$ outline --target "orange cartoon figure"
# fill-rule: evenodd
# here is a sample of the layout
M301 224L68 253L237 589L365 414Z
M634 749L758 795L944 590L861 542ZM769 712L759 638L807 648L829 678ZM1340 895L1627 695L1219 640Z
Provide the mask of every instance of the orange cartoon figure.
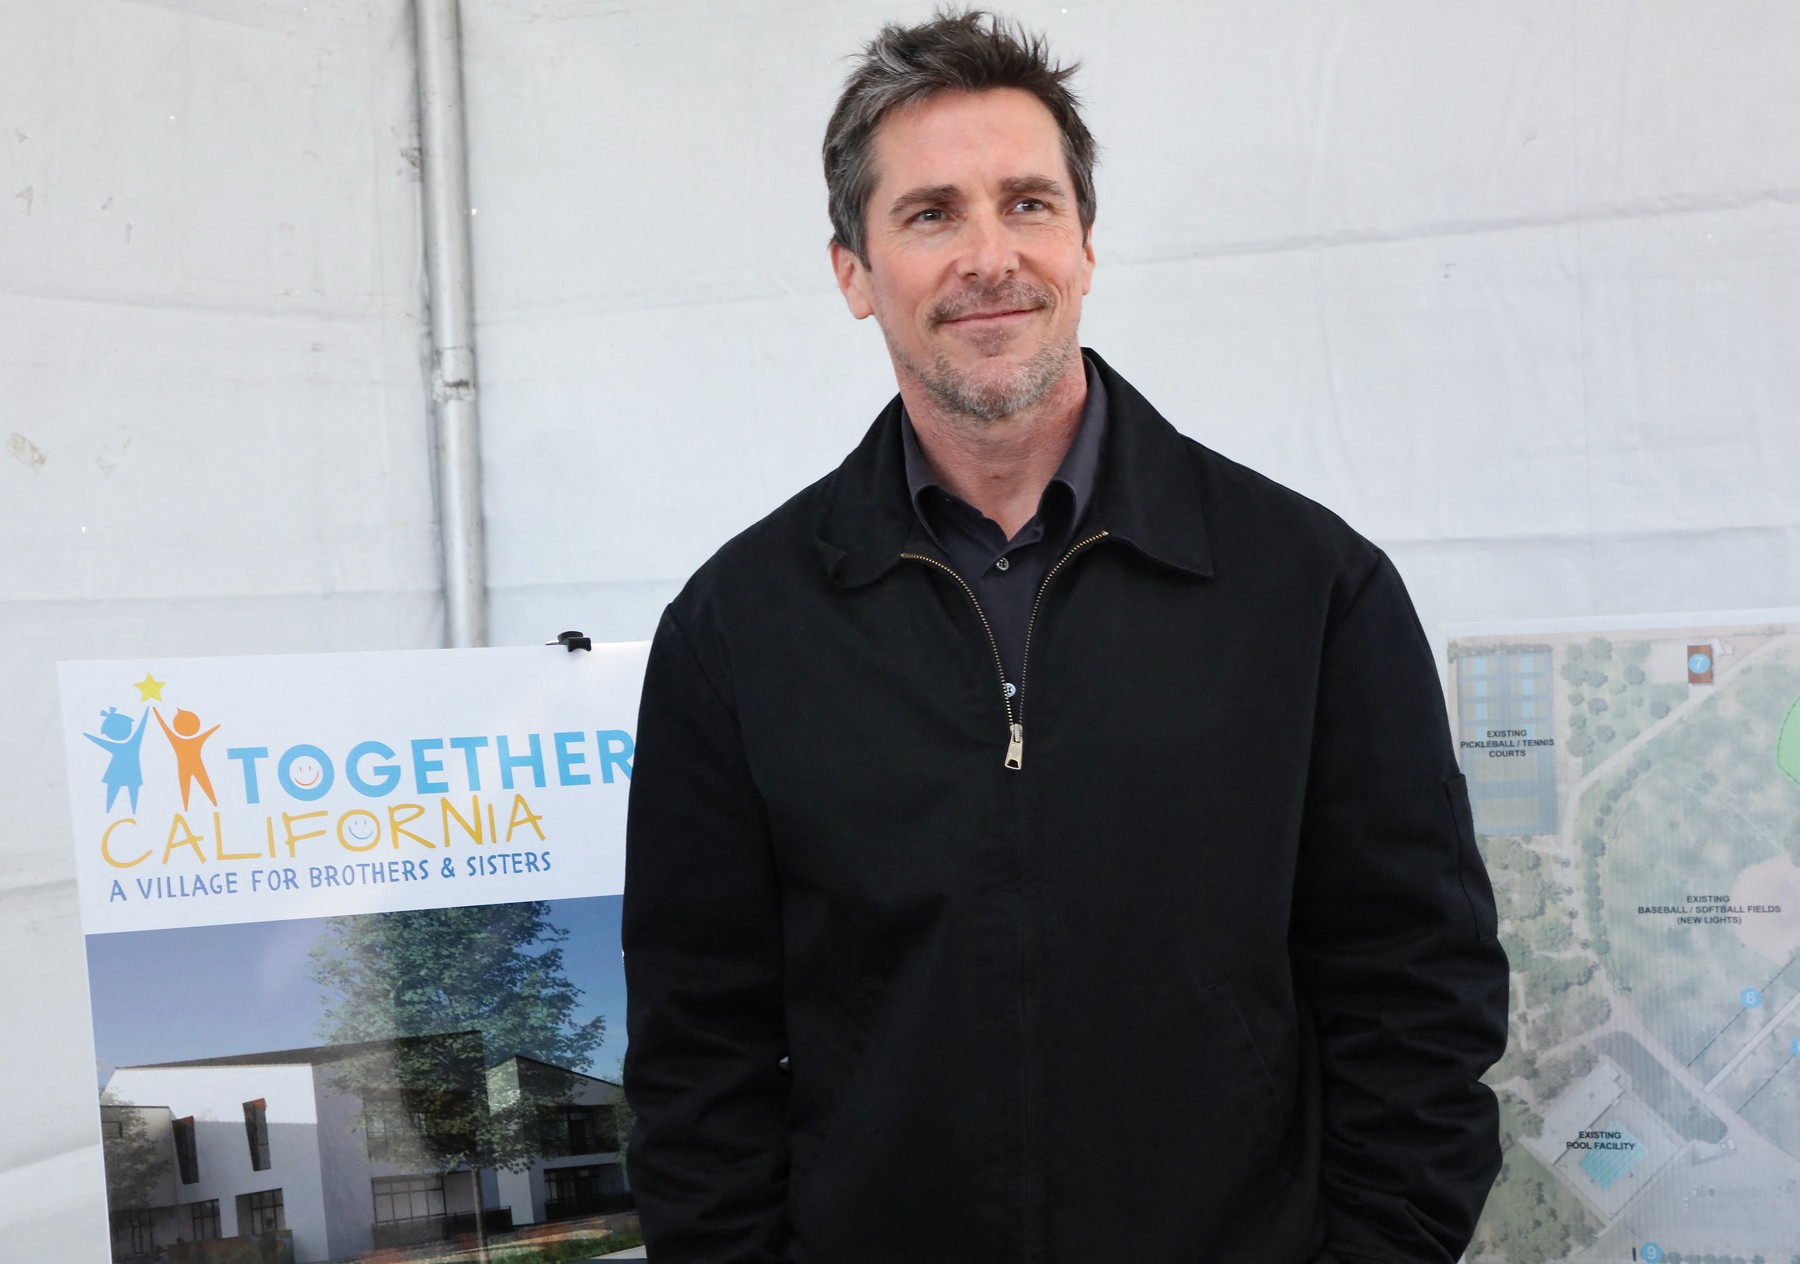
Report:
M184 812L188 810L191 785L197 783L211 802L217 807L217 800L203 761L202 747L207 738L217 731L218 724L200 733L200 719L196 714L185 709L177 710L172 727L156 709L156 717L175 753Z

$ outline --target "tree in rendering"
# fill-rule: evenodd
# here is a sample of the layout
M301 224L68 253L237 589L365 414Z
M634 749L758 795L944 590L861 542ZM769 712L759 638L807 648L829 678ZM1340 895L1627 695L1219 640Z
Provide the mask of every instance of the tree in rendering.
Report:
M565 974L562 947L568 933L551 924L547 902L406 910L331 919L326 935L312 951L312 977L340 998L324 1014L319 1033L334 1044L470 1030L481 1031L490 1067L518 1053L555 1066L584 1069L605 1036L604 1018L575 1022L581 991Z
M125 1239L132 1216L166 1202L166 1190L170 1182L169 1157L150 1132L141 1110L117 1098L109 1090L100 1094L104 1166L109 1220L115 1248Z
M568 933L550 923L548 904L541 902L408 910L334 918L312 952L311 976L332 995L319 1026L321 1037L346 1049L330 1070L335 1085L364 1101L364 1122L373 1154L378 1142L392 1159L424 1159L444 1170L470 1169L482 1240L480 1167L526 1168L541 1152L540 1123L569 1101L575 1079L563 1068L585 1069L604 1037L604 1018L576 1021L581 990L565 975L562 946ZM490 1095L488 1071L517 1054L541 1063Z

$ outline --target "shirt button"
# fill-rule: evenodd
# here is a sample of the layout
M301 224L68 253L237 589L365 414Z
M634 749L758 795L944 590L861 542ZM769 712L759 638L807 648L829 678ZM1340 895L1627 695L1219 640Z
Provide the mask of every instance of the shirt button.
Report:
M1009 559L1005 557L1001 557L994 564L996 569L1003 572L1010 568L1010 563Z

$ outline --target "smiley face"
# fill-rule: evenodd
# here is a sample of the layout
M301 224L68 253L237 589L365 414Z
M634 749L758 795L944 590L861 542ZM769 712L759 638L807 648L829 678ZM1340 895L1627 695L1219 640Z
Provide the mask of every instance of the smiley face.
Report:
M352 811L344 816L340 822L339 829L344 842L348 845L361 850L373 845L377 840L379 832L379 824L376 818L370 813L362 811Z
M329 792L334 780L334 770L330 759L322 748L309 745L299 745L288 748L277 765L277 772L283 787L290 796L301 801L317 801Z

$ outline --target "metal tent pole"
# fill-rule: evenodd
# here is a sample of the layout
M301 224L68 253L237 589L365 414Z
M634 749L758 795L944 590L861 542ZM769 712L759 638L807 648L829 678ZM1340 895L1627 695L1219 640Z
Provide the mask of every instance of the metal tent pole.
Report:
M485 545L482 506L466 145L458 0L415 0L425 250L429 293L432 391L436 417L436 457L440 538L444 577L445 643L452 647L481 646L487 639Z

